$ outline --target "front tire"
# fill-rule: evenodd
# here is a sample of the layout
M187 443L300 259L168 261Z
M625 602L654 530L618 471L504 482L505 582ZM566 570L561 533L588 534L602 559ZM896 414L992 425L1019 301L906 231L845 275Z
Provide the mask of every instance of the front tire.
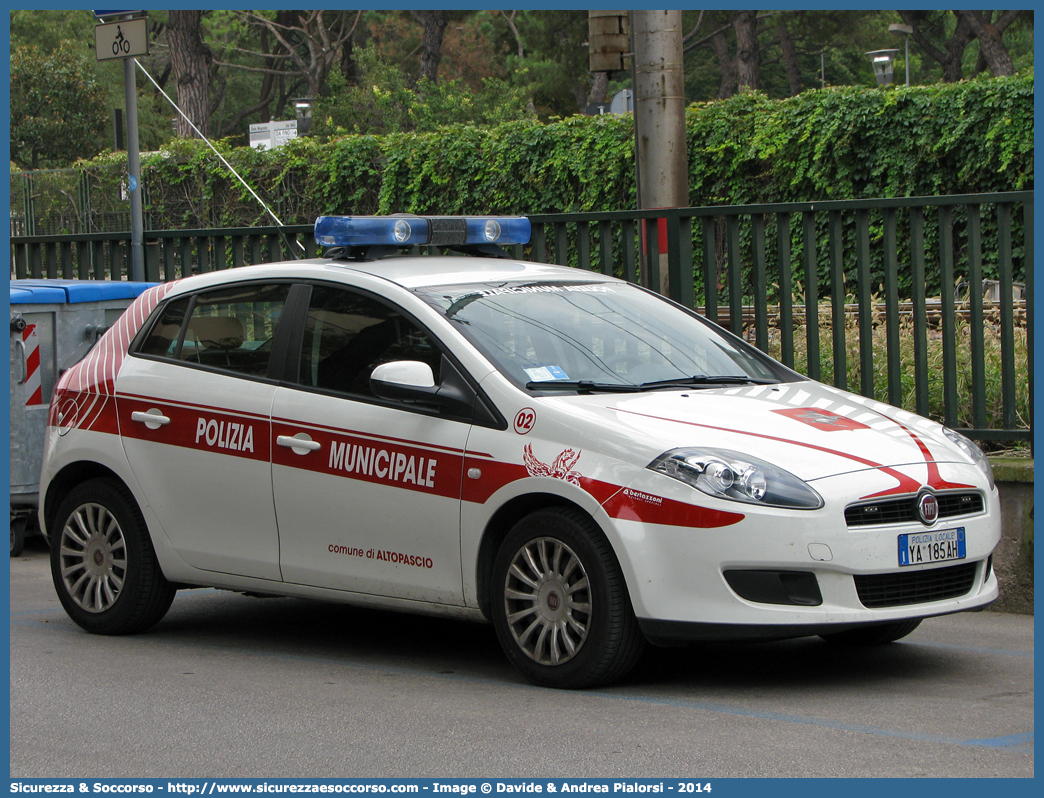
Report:
M176 591L163 575L158 565L145 522L133 497L123 485L111 479L93 479L75 487L60 504L50 534L50 558L52 578L61 603L74 622L90 633L115 635L140 632L159 622L169 609Z
M646 644L637 624L620 568L608 541L590 518L578 510L567 508L550 508L532 513L518 522L503 541L493 565L492 617L499 640L511 663L529 679L542 686L573 689L589 687L619 680L633 667Z
M836 633L821 635L822 639L834 644L850 646L865 646L886 644L900 639L912 633L920 624L922 619L913 619L856 628Z

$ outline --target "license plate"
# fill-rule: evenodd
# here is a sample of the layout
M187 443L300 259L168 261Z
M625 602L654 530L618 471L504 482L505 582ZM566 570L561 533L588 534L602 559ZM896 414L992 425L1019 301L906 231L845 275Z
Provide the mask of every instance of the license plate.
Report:
M905 566L927 564L966 559L966 543L965 528L951 529L903 534L898 536L898 565Z

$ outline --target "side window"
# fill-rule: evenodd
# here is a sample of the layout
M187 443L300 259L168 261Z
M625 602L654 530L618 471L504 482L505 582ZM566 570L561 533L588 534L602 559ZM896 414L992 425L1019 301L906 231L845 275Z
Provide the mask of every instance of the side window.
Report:
M430 364L437 384L442 353L431 341L425 332L393 309L369 297L342 288L314 287L305 326L301 361L300 384L312 387L369 397L373 395L369 385L370 374L375 367L383 363L402 360L417 360Z
M189 298L172 302L163 312L139 351L141 353L253 376L263 376L267 374L273 340L290 286L285 284L270 285L246 285L196 295L189 311Z
M182 327L187 314L190 296L170 302L165 308L144 342L138 351L141 354L159 357L175 357Z

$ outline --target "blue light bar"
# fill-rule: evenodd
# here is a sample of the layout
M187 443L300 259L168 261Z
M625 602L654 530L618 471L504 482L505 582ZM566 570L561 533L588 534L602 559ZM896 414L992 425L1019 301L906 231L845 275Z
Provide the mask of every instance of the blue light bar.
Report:
M531 233L529 218L504 216L489 217L453 216L331 216L317 218L315 224L315 241L325 247L389 246L406 247L417 245L456 246L488 244L508 245L529 243Z

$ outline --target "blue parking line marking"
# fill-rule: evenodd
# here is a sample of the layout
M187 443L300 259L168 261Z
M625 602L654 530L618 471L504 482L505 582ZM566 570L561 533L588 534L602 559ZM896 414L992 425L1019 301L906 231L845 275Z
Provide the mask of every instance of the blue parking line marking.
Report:
M1022 752L1029 752L1032 748L1034 741L1034 732L1029 732L1001 737L966 741L961 744L965 745L998 748L1005 748Z

